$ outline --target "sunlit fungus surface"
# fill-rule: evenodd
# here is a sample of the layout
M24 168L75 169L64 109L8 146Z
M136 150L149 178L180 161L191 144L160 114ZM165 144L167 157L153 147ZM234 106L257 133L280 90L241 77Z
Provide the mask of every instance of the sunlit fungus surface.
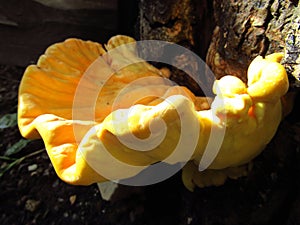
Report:
M67 183L78 185L87 185L108 180L120 180L133 177L152 165L162 162L171 165L182 163L183 167L182 177L185 185L191 191L196 186L202 187L223 184L227 177L236 178L246 173L246 164L259 154L272 139L282 118L282 107L280 99L288 90L288 81L286 71L280 63L282 55L277 53L264 57L258 56L251 63L248 70L248 84L243 83L239 78L229 75L216 80L212 88L215 96L210 106L204 98L195 96L191 91L168 80L169 73L164 69L158 69L137 56L135 39L120 35L111 38L106 45L77 39L71 39L50 46L38 60L37 64L28 66L23 76L19 91L18 124L22 135L26 138L33 139L42 138L51 161L58 176ZM219 146L213 145L214 142L219 142Z

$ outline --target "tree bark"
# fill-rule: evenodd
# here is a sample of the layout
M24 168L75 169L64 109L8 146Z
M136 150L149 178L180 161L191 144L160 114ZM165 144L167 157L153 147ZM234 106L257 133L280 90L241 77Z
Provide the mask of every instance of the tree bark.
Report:
M283 62L288 71L289 75L293 75L296 79L291 79L291 86L299 86L300 75L299 62L295 58L299 48L299 40L299 21L295 19L300 17L297 11L297 2L282 0L245 1L239 0L234 1L220 0L209 1L205 0L196 1L190 0L178 1L180 0L169 0L165 1L151 0L149 1L141 0L139 9L138 34L138 39L144 40L151 39L168 41L176 43L188 48L204 59L215 75L217 79L225 75L229 74L237 76L244 81L247 81L246 75L249 64L257 55L264 55L276 52L285 52L285 58ZM199 93L199 89L193 80L187 79L184 74L174 71L172 79L180 84L190 87L194 92ZM202 76L202 81L204 85L211 86L214 79L209 73L204 81ZM163 52L153 49L154 53L163 55ZM194 70L194 74L200 73Z
M262 56L276 52L284 52L283 63L291 77L291 86L299 90L299 70L300 40L299 36L300 18L297 6L299 2L283 0L262 0L248 1L236 0L232 1L224 0L214 0L212 5L210 0L195 1L191 0L167 0L162 3L157 0L144 1L140 0L140 15L138 23L138 28L139 39L146 39L165 40L183 45L202 57L213 71L215 78L207 74L202 79L202 83L210 88L213 80L229 74L236 76L247 82L247 69L251 61L258 55ZM261 155L254 160L253 168L248 177L234 184L230 183L218 190L229 190L222 193L235 193L230 197L223 195L216 197L216 189L211 190L201 190L191 197L186 197L186 215L194 214L195 224L293 224L293 221L299 221L299 196L300 178L296 175L299 170L299 154L295 150L299 144L300 123L299 118L299 105L295 100L296 104L289 118L283 121L276 135ZM194 80L187 79L186 74L173 70L171 78L179 84L189 87L196 95L198 90ZM198 70L192 67L193 74L199 74ZM164 55L161 51L157 52L154 47L153 53ZM206 206L198 206L202 203ZM187 61L192 63L193 59ZM201 199L205 199L205 204Z
M239 77L246 81L246 74L247 68L251 60L258 55L264 55L276 52L283 52L285 47L285 39L292 23L292 17L298 7L291 1L278 0L246 1L229 1L223 0L219 1L215 0L214 5L216 25L211 43L207 55L207 62L214 72L217 78L227 74L231 74Z
M298 7L294 10L293 15L291 19L291 23L288 26L289 29L286 35L285 47L285 51L284 58L282 62L290 76L290 84L291 88L298 89L299 91L300 85L300 5L298 2Z
M207 50L209 45L214 25L212 5L212 2L208 0L201 0L197 1L189 0L168 0L164 1L154 0L141 0L139 3L139 16L137 34L139 40L162 40L178 44L187 48L194 52L203 59L205 59ZM181 54L178 56L174 56L173 65L181 65L181 69L189 71L194 79L184 73L176 68L172 68L171 79L180 85L184 85L191 89L195 93L199 95L203 94L203 92L195 80L201 83L200 87L208 87L207 81L205 76L198 77L204 71L199 71L199 68L191 66L192 64L198 60L189 55ZM162 48L162 45L156 48L150 49L151 54L155 55L158 57L164 57L164 51L158 50ZM206 92L210 89L209 87Z

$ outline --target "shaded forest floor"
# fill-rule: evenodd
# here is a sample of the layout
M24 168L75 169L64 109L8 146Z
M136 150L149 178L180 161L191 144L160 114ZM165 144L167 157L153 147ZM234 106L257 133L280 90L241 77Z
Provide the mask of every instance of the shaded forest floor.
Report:
M297 107L282 123L275 137L264 152L254 161L253 168L249 176L236 180L228 180L224 186L198 189L193 193L186 190L181 182L180 173L161 183L143 187L134 187L120 186L110 202L102 200L96 184L87 187L71 186L58 179L50 162L41 140L29 141L20 151L10 155L8 159L2 157L0 163L0 224L50 224L59 224L144 225L224 225L247 224L270 224L293 225L300 224L300 121L299 98ZM0 70L0 118L8 114L16 113L17 108L17 92L24 68L1 65ZM5 128L0 128L0 156L4 156L5 152L22 138L16 125ZM23 157L23 160L16 161Z

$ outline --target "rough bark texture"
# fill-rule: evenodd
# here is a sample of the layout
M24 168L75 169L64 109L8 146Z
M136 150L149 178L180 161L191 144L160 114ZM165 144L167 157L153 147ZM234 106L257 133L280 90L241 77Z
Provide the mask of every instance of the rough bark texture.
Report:
M137 33L138 39L145 40L161 40L175 43L185 47L193 51L203 59L204 59L210 42L212 31L214 26L213 21L212 6L211 1L202 0L198 1L188 0L168 0L164 1L152 0L141 0L139 6L139 12L138 31ZM198 60L189 54L181 53L173 57L173 65L181 65L180 69L188 70L192 77L188 76L180 70L172 67L172 75L171 79L179 84L184 85L188 87L197 94L201 94L202 90L197 83L198 82L202 88L208 86L204 76L199 79L203 72L202 68L190 66ZM150 50L152 54L158 57L165 57L164 52L166 51L156 50L164 47L159 46ZM197 82L193 81L192 76Z
M251 1L230 1L223 0L219 1L214 1L214 8L215 12L216 26L207 56L207 62L214 72L217 78L229 74L235 75L246 81L246 70L251 60L258 55L263 55L284 50L285 44L285 37L289 28L288 24L291 24L291 19L296 7L292 1L275 0Z
M300 6L298 3L298 6L296 10L294 10L293 16L291 20L292 22L288 25L289 29L286 35L285 44L285 51L284 58L282 62L290 76L290 80L291 88L299 89L300 87Z
M239 0L233 1L222 0L209 1L203 0L199 1L187 0L182 1L176 0L168 0L163 2L156 0L144 1L140 1L138 28L138 38L143 40L150 39L169 41L179 44L193 51L203 59L206 59L206 63L210 67L216 79L228 74L237 76L246 81L246 74L248 66L252 59L259 55L264 55L276 52L285 52L285 56L284 63L288 69L289 75L293 75L297 79L291 78L291 86L295 86L299 87L299 82L295 81L300 79L298 62L295 58L295 54L299 55L299 51L295 52L298 46L299 30L299 22L295 22L299 16L297 12L297 2L282 0L244 1ZM187 86L197 94L201 93L201 89L206 86L210 87L214 79L210 73L206 73L206 77L199 75L206 72L190 67L194 63L189 63L188 71L190 71L197 83L183 73L173 68L171 79L180 84ZM181 57L174 57L174 61L179 60L177 64L184 64L184 62L192 62L197 60L183 54ZM152 53L164 57L164 51L153 48ZM200 84L201 88L195 83Z

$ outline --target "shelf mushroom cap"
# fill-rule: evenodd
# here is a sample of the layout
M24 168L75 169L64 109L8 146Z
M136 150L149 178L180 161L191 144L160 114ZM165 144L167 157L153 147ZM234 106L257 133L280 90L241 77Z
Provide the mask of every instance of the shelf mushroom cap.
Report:
M151 165L160 162L172 164L189 162L198 165L205 155L206 147L212 136L212 131L224 131L224 136L215 158L205 168L212 170L220 170L243 165L259 154L274 135L281 120L281 108L280 97L286 93L288 86L285 70L278 62L278 55L272 55L265 58L257 57L249 67L247 85L234 76L226 76L215 82L213 89L216 95L211 105L211 110L204 106L207 101L196 96L185 87L177 86L167 80L168 74L165 69L160 70L139 58L136 53L135 39L119 35L111 38L105 46L94 42L71 39L50 46L35 65L28 66L21 81L19 92L18 123L21 134L26 138L42 138L51 161L59 177L70 184L87 185L97 182L129 178L136 175ZM194 171L183 177L184 183L192 190L191 184L198 174ZM79 85L84 91L78 96ZM194 145L188 144L193 139ZM74 108L77 114L74 118ZM90 104L92 98L94 104Z

